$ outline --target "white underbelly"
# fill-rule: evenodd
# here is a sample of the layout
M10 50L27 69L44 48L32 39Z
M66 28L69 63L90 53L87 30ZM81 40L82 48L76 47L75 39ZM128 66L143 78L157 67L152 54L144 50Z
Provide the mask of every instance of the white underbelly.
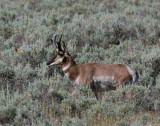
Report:
M97 77L93 77L95 88L96 86L96 90L101 92L102 91L108 91L113 89L114 81L114 77L112 76L99 76Z
M93 81L96 82L109 82L113 83L114 81L114 76L95 76L97 77L93 77Z

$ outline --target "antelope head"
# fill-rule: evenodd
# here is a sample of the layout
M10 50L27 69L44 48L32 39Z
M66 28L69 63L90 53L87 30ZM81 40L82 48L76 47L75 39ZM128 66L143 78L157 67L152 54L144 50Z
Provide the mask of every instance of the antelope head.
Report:
M57 65L62 63L65 58L66 56L67 58L68 53L66 49L66 47L63 41L63 46L61 46L61 41L62 35L61 35L58 42L56 44L56 37L57 37L56 35L53 41L51 38L51 42L52 42L55 49L56 49L56 53L55 56L50 59L47 63L48 66Z

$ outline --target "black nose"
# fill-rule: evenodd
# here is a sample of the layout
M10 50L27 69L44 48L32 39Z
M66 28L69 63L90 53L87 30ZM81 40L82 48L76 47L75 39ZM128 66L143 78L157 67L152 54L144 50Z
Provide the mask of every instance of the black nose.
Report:
M49 65L53 63L55 58L57 57L55 56L49 60L46 64Z
M50 63L48 62L45 64L50 65Z

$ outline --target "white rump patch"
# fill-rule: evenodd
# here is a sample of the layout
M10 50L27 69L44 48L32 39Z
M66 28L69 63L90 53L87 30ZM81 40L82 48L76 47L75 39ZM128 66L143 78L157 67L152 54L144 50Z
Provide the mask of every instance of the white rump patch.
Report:
M63 70L64 72L66 70L70 67L70 63L64 67Z
M132 78L133 83L136 79L136 76L135 71L131 68L127 66L126 66L129 72L132 77Z
M95 76L97 77L93 77L93 79L95 82L100 81L100 82L104 82L108 81L109 82L113 82L114 80L114 76Z
M63 58L62 58L58 59L58 60L54 62L49 65L50 66L58 64L62 62Z

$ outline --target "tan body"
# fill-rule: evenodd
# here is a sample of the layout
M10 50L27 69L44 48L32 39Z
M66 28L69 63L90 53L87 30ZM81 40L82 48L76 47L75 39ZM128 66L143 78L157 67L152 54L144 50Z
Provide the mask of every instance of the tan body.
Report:
M62 62L62 69L64 73L74 84L76 89L73 93L72 95L74 95L80 86L84 86L88 84L91 84L91 87L96 88L98 85L101 88L95 89L97 92L102 90L104 91L105 90L111 90L115 89L120 84L125 84L126 82L133 81L135 80L136 76L135 72L132 69L125 65L121 64L105 64L89 63L77 65L72 59L71 57L68 57L68 60L64 62ZM102 89L105 88L107 89L104 89L104 90ZM98 90L99 89L101 90Z
M56 56L55 56L47 62L47 65L50 66L58 64L61 64L63 72L73 83L75 87L75 91L71 94L73 95L76 94L76 93L80 86L84 86L88 84L90 84L92 89L95 93L95 94L97 98L97 93L98 91L102 91L115 90L117 86L121 85L119 84L124 84L127 82L135 82L138 78L138 74L134 70L127 66L122 64L105 64L89 63L77 65L74 61L71 56L66 49L64 42L62 47L61 42L61 37L57 45L55 42L56 38L56 36L54 40L55 41L51 40L53 43L56 50Z
M107 80L113 81L115 83L123 83L132 79L132 76L130 75L126 66L121 64L105 64L89 63L85 63L87 64L74 65L70 67L66 70L64 72L68 74L68 78L72 81L76 81L77 83L81 85L85 85L94 81L101 81L103 82ZM123 73L122 75L119 73ZM106 76L106 80L105 78Z

